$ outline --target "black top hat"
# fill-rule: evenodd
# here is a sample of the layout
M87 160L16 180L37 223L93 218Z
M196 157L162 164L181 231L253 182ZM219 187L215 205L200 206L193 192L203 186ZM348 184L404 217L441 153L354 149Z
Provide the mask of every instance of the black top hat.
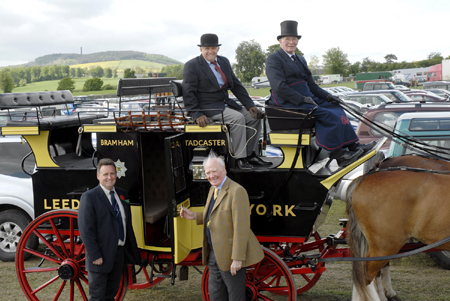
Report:
M213 47L220 46L222 45L218 43L218 37L216 34L212 34L208 33L209 34L203 34L201 37L201 43L197 46L202 47Z
M277 38L277 40L281 39L282 37L289 36L296 36L299 40L301 37L301 35L298 35L297 30L298 22L296 21L287 20L280 23L281 29L281 33Z

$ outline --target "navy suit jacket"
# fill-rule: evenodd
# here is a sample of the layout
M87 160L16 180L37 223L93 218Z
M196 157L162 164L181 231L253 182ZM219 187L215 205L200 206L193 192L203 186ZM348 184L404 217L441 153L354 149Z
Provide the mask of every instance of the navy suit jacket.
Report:
M78 224L81 236L85 246L86 252L86 267L88 271L103 273L108 273L112 270L118 244L119 234L119 224L117 220L112 206L108 198L99 184L98 186L86 192L81 196L80 205L78 212ZM131 212L129 204L123 201L128 199L128 195L126 191L120 188L114 187L117 193L123 206L126 218L126 234L125 251L126 255L125 262L128 263L140 264L140 257L131 221ZM103 265L94 265L93 261L103 257Z
M240 110L241 106L227 96L230 89L240 102L244 105L247 110L255 106L244 87L236 77L227 58L222 56L217 56L217 61L221 68L227 79L228 87L224 90L221 89L214 74L201 54L200 56L190 60L184 65L183 74L183 81L182 86L183 98L185 107L189 113L195 120L203 115L210 116L220 114L225 108L225 103L234 108ZM206 109L213 109L217 111L201 111Z
M327 96L329 93L319 87L315 82L305 60L302 56L298 55L297 56L306 73L302 73L299 67L298 67L281 47L278 51L269 55L266 62L266 74L271 85L271 89L275 91L278 96L296 106L300 105L303 101L304 96L289 86L299 81L304 80L306 81L310 91L313 94L319 98L326 100ZM285 106L289 106L289 104L285 104Z

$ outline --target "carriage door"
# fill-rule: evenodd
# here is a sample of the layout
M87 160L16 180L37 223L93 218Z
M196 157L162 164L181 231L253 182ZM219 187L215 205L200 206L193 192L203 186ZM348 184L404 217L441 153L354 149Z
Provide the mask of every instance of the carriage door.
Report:
M189 182L191 181L188 175L189 164L184 134L177 135L165 138L166 165L167 183L169 208L169 229L173 229L171 237L173 246L172 251L175 264L179 263L185 259L192 249L202 248L202 225L197 225L195 221L183 219L179 216L178 209L182 206L195 211L203 210L203 208L198 209L190 207Z

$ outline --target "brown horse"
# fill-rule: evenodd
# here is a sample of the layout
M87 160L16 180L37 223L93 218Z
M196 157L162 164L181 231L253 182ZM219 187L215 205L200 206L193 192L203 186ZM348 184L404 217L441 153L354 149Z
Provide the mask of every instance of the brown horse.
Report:
M385 256L397 254L404 244L408 242L411 237L428 244L435 242L450 235L450 219L450 201L448 183L450 175L413 171L396 171L379 171L357 179L350 185L347 207L349 221L347 230L350 249L355 257L368 257ZM356 262L353 265L353 273L354 285L353 300L386 300L384 294L380 298L381 292L377 292L373 280L384 267L385 273L383 282L384 292L388 295L386 286L390 286L389 270L387 265L388 260L382 261ZM405 166L438 170L450 170L450 162L415 156L404 156L386 160L378 164L379 169L397 166ZM393 289L390 293L389 300L398 300ZM450 249L450 243L440 246L443 249Z

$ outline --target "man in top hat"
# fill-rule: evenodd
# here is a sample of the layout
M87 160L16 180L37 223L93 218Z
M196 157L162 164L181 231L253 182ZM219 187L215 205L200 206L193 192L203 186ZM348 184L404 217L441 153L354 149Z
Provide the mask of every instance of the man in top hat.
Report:
M314 81L305 59L301 56L295 53L300 37L297 32L297 21L283 21L281 25L281 33L277 38L280 44L280 49L276 52L269 55L266 62L266 74L271 86L271 95L270 104L282 107L312 109L317 106L317 108L313 114L315 118L316 142L322 148L330 152L330 161L335 158L339 166L344 166L354 161L375 146L375 141L366 145L357 143L358 138L343 110L339 105L340 99L320 88Z
M200 127L205 127L208 123L224 121L230 127L231 143L234 156L237 160L236 167L243 170L253 170L252 165L269 166L273 163L262 160L257 154L258 142L260 136L262 112L256 107L245 89L232 70L229 60L225 57L217 55L221 45L217 35L208 33L201 36L200 50L201 55L188 61L184 66L182 89L185 107L189 113L196 121ZM234 94L244 107L229 97L228 90Z

